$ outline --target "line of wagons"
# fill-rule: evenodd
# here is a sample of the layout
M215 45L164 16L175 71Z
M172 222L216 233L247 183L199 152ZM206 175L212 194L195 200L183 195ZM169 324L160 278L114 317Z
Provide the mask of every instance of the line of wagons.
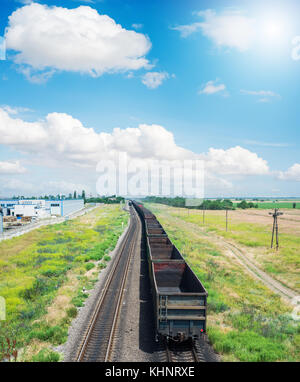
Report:
M168 237L165 231L153 213L147 209L140 203L131 200L130 204L133 205L141 218L147 242L147 254L153 299L154 306L156 333L156 341L160 337L178 342L182 342L188 340L197 340L206 330L206 321L207 293L201 282L188 265L179 251Z

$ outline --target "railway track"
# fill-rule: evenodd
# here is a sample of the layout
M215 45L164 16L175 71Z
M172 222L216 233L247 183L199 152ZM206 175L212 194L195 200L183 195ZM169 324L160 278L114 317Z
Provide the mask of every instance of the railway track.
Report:
M191 342L193 341L187 341L183 343L174 343L165 341L165 346L166 358L167 362L204 362L204 360L200 355L200 351L201 349L196 345L198 344Z
M124 292L124 288L127 278L130 262L134 251L138 233L137 226L137 215L132 207L131 212L130 224L120 248L117 256L114 260L111 271L108 276L93 314L89 323L85 334L76 358L76 362L110 362L114 344L114 340L120 309L122 305Z

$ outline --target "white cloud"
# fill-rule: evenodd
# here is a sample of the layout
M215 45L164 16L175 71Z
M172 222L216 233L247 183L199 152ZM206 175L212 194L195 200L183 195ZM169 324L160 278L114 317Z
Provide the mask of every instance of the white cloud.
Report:
M260 90L262 91L255 91L241 90L241 93L244 94L259 96L274 97L280 96L274 92L270 91Z
M20 65L20 70L28 77L37 82L45 80L52 75L54 70L71 71L86 73L92 76L99 76L106 72L113 72L133 70L149 67L149 63L145 56L151 48L151 44L147 36L132 30L126 30L107 15L101 15L94 9L88 6L80 6L74 9L70 9L59 7L50 7L36 3L32 3L16 10L9 18L9 25L6 30L5 36L8 49L17 51L13 58L15 63Z
M42 71L38 72L30 67L19 66L18 71L24 75L29 82L36 84L41 84L45 83L52 77L55 72L55 70L50 70Z
M299 163L295 163L294 165L290 167L287 171L283 172L279 172L278 177L278 178L282 180L299 181L300 183L300 165Z
M142 78L142 83L148 87L148 88L153 89L157 88L159 86L163 83L163 81L169 78L169 74L166 72L147 72Z
M280 95L272 91L266 90L255 91L243 90L244 89L240 90L241 94L246 95L250 95L258 97L258 102L265 103L266 103L270 102L272 98L281 98Z
M141 29L142 27L143 29L143 24L139 23L135 23L131 25L133 26L132 27L137 30Z
M98 133L92 128L87 128L78 120L67 114L59 113L48 114L44 121L32 122L26 122L20 119L9 116L7 112L0 109L0 131L1 143L25 152L56 159L61 164L66 161L74 164L94 166L100 159L114 158L115 153L126 152L131 158L169 160L193 159L197 158L205 160L206 168L213 173L222 174L237 174L242 175L265 174L269 171L266 161L258 157L257 154L238 146L225 150L211 148L207 154L196 154L177 145L173 134L160 125L154 125L140 124L138 128L114 129L111 134L102 132Z
M206 169L215 174L230 175L264 175L269 173L269 168L267 162L263 159L259 157L256 153L250 151L239 146L237 146L226 150L210 148L208 153L204 155L204 159L206 164Z
M205 177L205 188L210 190L210 193L212 193L224 196L224 190L230 190L234 188L234 186L232 182L228 180L214 175L208 172L206 172Z
M295 45L292 50L292 52L291 56L294 61L299 61L300 59L300 35L296 36L295 36L292 41L292 44Z
M8 105L2 105L0 108L1 108L9 114L14 115L16 115L20 113L31 112L32 110L28 108L22 107L12 107Z
M227 87L223 84L217 84L217 81L208 81L207 83L202 86L202 90L199 91L198 94L204 94L208 95L215 94L221 92L223 92L226 88Z
M97 1L94 0L72 0L76 2L81 2L93 4Z
M2 60L6 60L6 43L5 39L1 36L0 37L0 61Z
M15 147L15 148L19 147L22 149L26 148L26 151L34 150L32 151L40 150L43 145L44 140L48 137L41 123L39 122L26 122L21 119L13 118L8 114L8 112L0 108L0 144L4 144Z
M200 29L201 29L202 23L196 22L198 23L194 23L186 25L182 25L174 27L171 27L172 30L176 30L180 32L181 36L182 37L184 38L195 32Z
M16 0L17 2L22 4L27 5L31 4L33 1L34 0Z
M116 128L110 133L97 132L92 128L85 127L82 122L68 114L58 113L48 114L45 119L32 122L28 122L9 114L4 110L0 108L0 143L10 147L26 155L26 162L47 168L56 166L62 175L64 172L70 177L76 177L70 182L63 179L51 180L55 183L40 183L43 190L54 189L58 192L68 192L65 190L78 189L73 186L80 183L84 189L89 189L81 179L83 175L89 177L87 184L91 185L96 174L95 169L96 165L100 160L115 159L118 154L126 152L129 160L135 159L142 163L147 163L151 160L168 161L181 161L187 159L198 159L204 161L206 182L209 188L217 189L219 185L223 190L233 188L233 181L237 176L260 175L266 175L270 174L267 162L255 153L238 146L226 150L211 148L205 153L195 153L181 147L175 142L174 135L162 126L154 124L150 125L142 124L135 128L129 127L124 129ZM64 181L70 183L69 188L64 183L56 183ZM78 171L79 167L84 167L84 171Z
M255 20L242 14L240 11L227 10L218 14L213 10L207 9L196 14L204 19L202 22L198 22L186 25L177 26L172 28L179 31L182 37L186 37L192 33L201 30L202 34L212 40L217 46L221 46L238 49L240 51L246 51L251 45L255 36Z
M265 147L288 147L291 145L287 143L282 143L266 142L251 140L245 140L244 143L251 145L253 145Z
M0 175L3 174L21 174L26 172L26 170L20 163L20 161L0 161Z
M74 183L60 180L58 181L52 181L46 182L42 185L41 190L43 190L47 189L48 193L52 193L56 194L58 193L67 195L69 193L73 193L76 189L77 193L81 193L83 189L87 193L91 192L91 191L88 185L79 183Z
M70 182L62 180L52 181L48 181L36 183L29 182L14 178L9 178L4 180L4 181L0 179L0 185L1 193L0 197L3 197L14 194L21 195L35 195L37 196L45 194L59 195L67 195L74 192L76 189L77 194L81 194L82 190L85 190L86 194L90 193L91 189L88 184L82 183L78 183Z
M97 161L103 158L113 157L114 153L121 151L127 152L129 156L140 158L173 159L182 159L183 157L191 155L189 151L179 147L175 143L173 134L169 132L161 126L157 125L152 125L140 124L138 128L129 128L125 129L115 128L111 134L105 133L98 133L92 128L87 128L78 120L67 114L61 113L54 113L48 114L44 120L33 122L26 122L21 119L12 117L4 110L0 108L0 143L7 145L23 152L34 153L61 161L62 160L83 165L89 165L94 166Z
M21 195L27 192L32 192L35 190L36 186L31 183L17 179L6 179L1 185L1 191L6 190L19 192Z

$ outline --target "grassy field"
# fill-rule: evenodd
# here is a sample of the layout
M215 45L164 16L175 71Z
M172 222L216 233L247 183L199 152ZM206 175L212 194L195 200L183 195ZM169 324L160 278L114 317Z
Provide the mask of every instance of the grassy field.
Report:
M178 209L157 204L147 205L156 215L167 231L170 237L182 253L208 291L208 336L215 350L220 353L225 361L300 361L300 327L299 322L293 320L290 315L292 308L284 303L281 298L273 293L261 283L253 279L234 258L230 257L213 245L197 227L197 221L193 230L185 224L185 220L193 220L192 216L185 215L178 216Z
M296 203L296 207L295 209L300 209L300 201L298 200L294 200L296 201L267 201L263 202L259 201L253 201L254 204L258 204L258 208L261 209L271 209L278 208L289 209L293 209L293 204ZM235 205L241 202L233 201L234 206Z
M88 295L82 292L83 287L87 290L92 288L97 279L97 275L110 259L108 252L113 249L120 235L128 220L128 214L115 205L107 205L99 208L82 217L59 224L44 227L13 239L0 242L0 295L6 299L7 317L6 321L0 321L0 360L8 353L16 355L15 350L20 349L17 360L38 361L55 361L59 360L59 354L50 350L51 346L61 344L66 341L68 328L72 319L77 315L77 307L81 307Z
M261 202L259 203L258 204L258 208L263 209L284 208L282 209L293 209L293 203L295 202ZM299 201L294 203L296 203L296 209L300 209L300 203Z
M283 219L279 220L280 234L280 247L278 251L270 248L272 224L272 219L268 214L261 211L247 210L229 211L229 219L228 232L226 232L225 215L225 211L205 211L205 224L203 227L203 222L202 211L196 210L190 210L188 214L185 209L178 209L174 208L170 213L174 216L203 228L207 231L223 237L233 243L238 244L257 265L273 277L300 293L300 256L299 252L300 244L300 214L296 215L290 215L286 212Z

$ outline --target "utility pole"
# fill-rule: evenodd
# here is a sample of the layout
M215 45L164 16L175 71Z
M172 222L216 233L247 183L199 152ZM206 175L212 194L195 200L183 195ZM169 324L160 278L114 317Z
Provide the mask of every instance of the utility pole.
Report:
M276 208L274 209L274 213L272 212L269 213L269 215L273 216L273 224L272 235L271 244L271 248L273 248L274 238L275 235L276 237L276 249L277 251L279 247L278 226L278 216L283 215L283 213L278 211L280 210Z
M203 226L205 222L205 208L203 205Z

